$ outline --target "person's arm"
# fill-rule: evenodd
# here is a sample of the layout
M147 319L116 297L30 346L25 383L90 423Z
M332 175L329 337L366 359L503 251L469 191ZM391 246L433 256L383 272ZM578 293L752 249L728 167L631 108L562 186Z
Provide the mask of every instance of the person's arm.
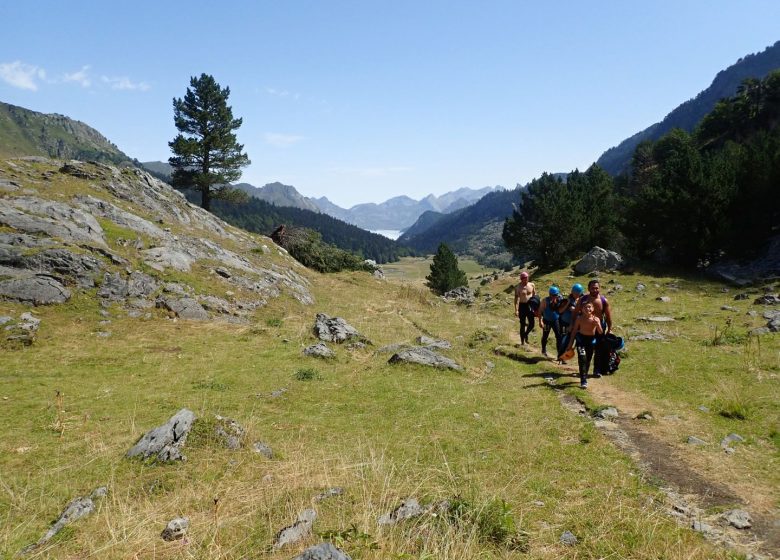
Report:
M539 308L539 313L538 322L540 329L544 329L543 320L543 312L547 305L546 298L544 298L543 300L542 298Z
M519 318L519 308L518 304L519 296L519 286L515 288L514 303L515 316Z
M608 302L605 297L604 304L604 316L606 323L607 327L606 332L607 333L611 332L612 328L611 308Z

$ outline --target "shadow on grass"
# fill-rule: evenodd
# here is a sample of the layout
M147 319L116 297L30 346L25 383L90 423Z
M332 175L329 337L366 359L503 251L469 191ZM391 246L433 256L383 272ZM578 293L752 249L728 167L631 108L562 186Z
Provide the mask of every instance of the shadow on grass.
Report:
M541 362L546 362L550 360L546 357L535 355L533 356L525 354L523 352L509 348L505 346L498 346L493 351L494 354L508 358L512 360L531 365Z
M553 390L562 390L571 387L579 387L579 378L575 374L565 373L558 371L541 371L522 375L523 377L532 378L542 378L543 382L529 384L522 388L527 389L542 387L546 387Z

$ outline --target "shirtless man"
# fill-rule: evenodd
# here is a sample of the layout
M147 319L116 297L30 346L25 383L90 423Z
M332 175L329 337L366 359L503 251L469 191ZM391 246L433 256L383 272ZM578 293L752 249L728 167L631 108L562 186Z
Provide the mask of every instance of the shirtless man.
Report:
M603 334L608 334L612 329L612 325L611 308L608 301L604 296L600 294L600 282L596 279L592 279L588 284L588 294L579 298L573 314L573 318L575 323L581 315L583 311L583 307L586 303L590 303L593 307L593 314L601 323ZM601 337L597 342L597 347L595 348L594 371L594 376L598 377L607 372L608 350ZM580 358L582 356L582 347L579 351Z
M520 324L520 332L521 344L526 344L528 341L528 336L534 327L534 313L529 304L530 298L536 294L534 283L529 282L529 274L524 270L520 275L520 283L515 289L514 303L515 315L519 318Z
M590 302L586 302L582 307L582 313L578 318L572 331L567 350L570 350L575 340L576 340L580 354L579 365L580 387L587 388L587 376L594 353L602 342L604 331L601 320L594 313L594 305ZM594 363L594 377L602 376L596 372Z

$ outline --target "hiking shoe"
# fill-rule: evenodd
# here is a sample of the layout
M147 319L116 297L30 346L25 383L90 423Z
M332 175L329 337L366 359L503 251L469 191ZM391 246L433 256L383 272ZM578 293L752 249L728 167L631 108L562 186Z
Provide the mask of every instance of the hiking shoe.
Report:
M589 386L588 385L587 381L581 381L580 386L580 388L585 389Z
M593 377L596 378L601 378L602 376L602 374L600 373L594 373Z
M546 351L544 350L541 352L544 357L548 357L548 355Z

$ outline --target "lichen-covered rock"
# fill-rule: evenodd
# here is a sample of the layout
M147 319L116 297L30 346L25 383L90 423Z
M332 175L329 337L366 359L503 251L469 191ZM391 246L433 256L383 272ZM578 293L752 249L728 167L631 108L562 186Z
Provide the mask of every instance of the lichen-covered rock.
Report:
M474 291L465 286L461 286L448 291L441 296L444 301L451 302L468 305L473 304L475 300Z
M35 197L28 196L6 198L0 208L0 224L9 226L20 232L31 234L42 233L74 244L89 243L102 247L106 246L103 230L94 217L87 212L64 203L51 201Z
M452 347L451 342L441 339L436 339L426 336L421 336L417 338L417 343L425 347L432 349L451 349Z
M230 418L226 418L216 414L215 435L227 449L236 450L241 449L246 431L238 422Z
M146 459L152 458L162 462L169 462L177 460L184 460L185 456L181 452L195 419L195 414L187 409L181 409L164 424L149 431L127 452L126 456L130 458L139 457Z
M424 514L427 510L421 506L416 498L412 497L406 499L390 513L384 514L378 518L378 525L392 525L400 521L417 517Z

